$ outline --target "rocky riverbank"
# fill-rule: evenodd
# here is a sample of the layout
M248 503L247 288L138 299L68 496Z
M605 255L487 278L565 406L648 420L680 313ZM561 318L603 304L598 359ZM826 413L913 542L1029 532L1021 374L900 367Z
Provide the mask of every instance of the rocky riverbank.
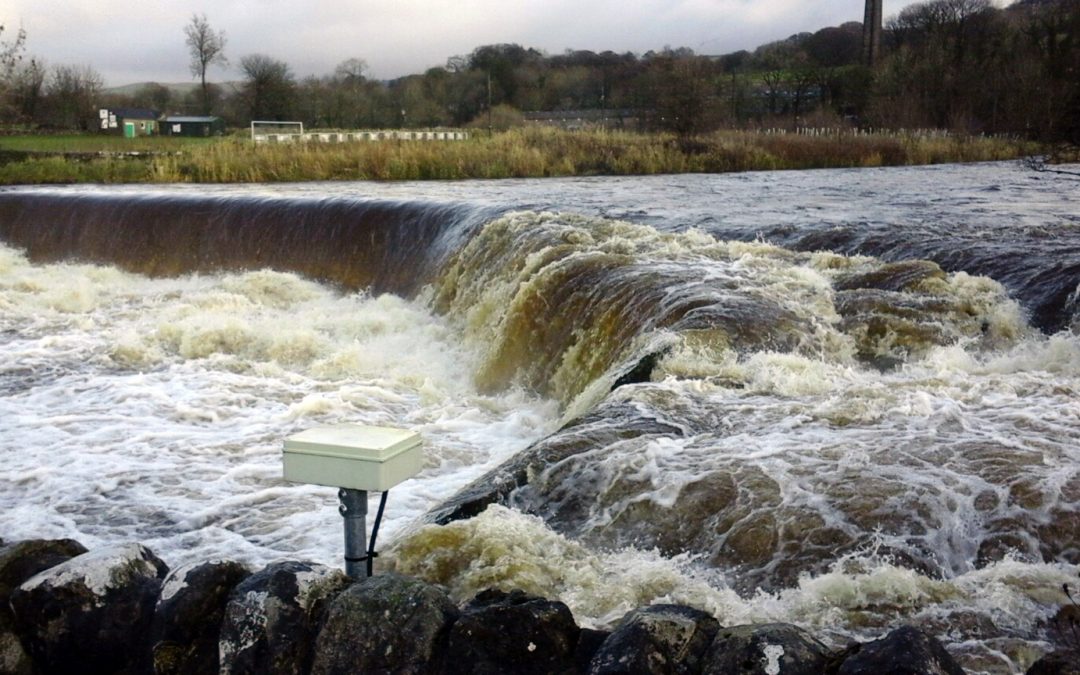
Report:
M654 605L629 612L610 632L579 628L565 604L512 591L486 590L462 606L456 606L439 587L394 573L353 582L338 570L312 563L285 560L254 572L235 562L213 561L171 569L142 544L128 544L90 551L73 540L33 540L0 545L0 672L9 673L373 673L614 673L801 674L924 673L962 675L963 671L935 638L911 627L901 627L874 641L833 650L795 625L773 624L722 627L713 616L686 606ZM1062 652L1037 662L1028 673L1079 673L1074 656Z

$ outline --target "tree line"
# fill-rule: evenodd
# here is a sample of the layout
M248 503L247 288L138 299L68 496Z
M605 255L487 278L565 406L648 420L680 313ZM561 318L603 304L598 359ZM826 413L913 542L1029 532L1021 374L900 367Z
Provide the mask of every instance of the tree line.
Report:
M225 33L212 30L205 16L195 16L183 31L191 54L190 71L201 85L184 97L161 85L147 85L131 96L102 96L101 79L91 68L47 65L24 55L24 33L0 44L0 113L4 120L57 128L87 128L95 105L126 105L178 112L218 114L239 127L254 119L300 120L317 128L476 126L502 127L520 123L526 111L587 111L615 126L674 132L685 137L723 127L855 124L882 128L934 128L1080 141L1080 0L1022 0L1000 9L987 0L930 0L908 6L884 25L880 58L873 66L862 61L862 25L855 21L725 55L701 55L682 47L639 54L572 50L553 55L516 44L484 45L425 72L388 81L372 79L362 58L347 59L327 75L298 78L286 62L264 54L248 54L237 60L240 81L216 84L207 81L208 68L227 65Z

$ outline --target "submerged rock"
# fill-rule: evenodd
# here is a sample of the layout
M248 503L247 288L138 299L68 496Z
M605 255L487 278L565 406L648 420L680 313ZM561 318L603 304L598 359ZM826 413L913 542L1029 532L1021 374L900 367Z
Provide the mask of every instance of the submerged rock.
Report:
M703 611L679 605L654 605L632 611L626 615L608 638L603 643L591 662L589 670L590 675L642 674L688 674L701 672L707 652L720 627L717 620Z
M210 673L219 671L218 640L226 606L232 591L251 572L244 566L230 560L187 565L175 570L165 578L159 600L156 605L150 631L150 644L153 672L160 674L191 674Z
M543 675L574 672L576 651L580 632L569 609L564 603L531 596L519 590L508 593L496 590L488 590L481 593L464 608L461 616L450 630L446 672L455 674L491 675L506 673Z
M138 666L144 655L146 633L167 567L147 548L138 543L110 547L80 555L35 575L12 592L11 603L24 644L38 667L47 672L111 673Z
M478 515L493 503L506 505L512 493L529 483L529 477L569 457L600 447L606 447L620 440L646 435L683 436L686 430L659 420L641 416L631 404L608 404L603 411L594 411L574 421L556 433L539 441L474 481L425 515L426 522L442 525ZM605 422L611 418L622 418L622 422L616 426Z
M311 663L315 635L328 602L351 582L341 571L313 563L287 561L272 564L244 580L233 589L226 607L219 640L220 673L272 673L284 675L307 673Z
M937 639L911 626L905 626L892 631L880 639L850 648L839 667L837 675L964 675L964 671L956 662Z
M759 624L723 628L718 631L708 653L703 673L707 675L818 675L824 671L828 662L828 649L817 640L797 627L789 624Z
M671 352L671 348L667 347L658 351L649 353L641 358L626 372L620 375L611 386L610 390L613 391L622 386L647 382L651 381L652 375L659 362Z
M459 611L450 599L436 587L421 581L394 574L383 574L356 583L337 596L328 609L325 622L316 640L314 661L311 671L313 675L365 673L427 673L439 670L438 658L444 652L450 626L459 617Z
M839 275L833 286L838 290L865 289L877 289L897 292L916 288L928 279L941 280L946 278L946 274L937 263L926 260L909 260L905 261L877 263L872 269Z

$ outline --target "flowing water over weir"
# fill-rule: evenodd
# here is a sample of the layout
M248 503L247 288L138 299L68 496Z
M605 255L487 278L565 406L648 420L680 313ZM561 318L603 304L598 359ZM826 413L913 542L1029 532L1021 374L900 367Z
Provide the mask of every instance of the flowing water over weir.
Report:
M1080 554L1080 230L1074 184L1039 182L1009 165L908 170L385 186L340 184L278 188L20 189L0 193L0 429L0 537L72 536L89 545L140 539L173 565L213 556L263 563L282 556L337 563L341 539L332 490L280 482L280 439L301 428L340 421L407 426L425 435L425 471L390 495L387 565L446 584L461 599L495 584L564 599L582 624L607 625L633 606L658 601L686 602L715 613L723 623L790 620L841 643L905 621L929 628L972 672L1014 672L1044 650L1047 621L1064 601L1060 585L1075 582ZM889 183L873 201L868 180Z

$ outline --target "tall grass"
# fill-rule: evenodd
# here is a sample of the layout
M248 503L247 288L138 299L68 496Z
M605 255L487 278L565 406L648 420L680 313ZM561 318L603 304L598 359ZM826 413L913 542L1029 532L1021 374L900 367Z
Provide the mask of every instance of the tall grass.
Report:
M464 141L362 141L356 142L255 145L245 138L234 137L185 147L183 151L134 159L101 158L68 163L51 158L12 162L0 167L0 183L83 182L199 182L208 183L308 181L313 180L419 180L649 174L877 166L996 160L1020 157L1034 150L1023 143L996 139L905 138L849 135L820 137L723 131L688 141L665 135L598 131L572 132L546 128L529 128L488 135L482 133Z

